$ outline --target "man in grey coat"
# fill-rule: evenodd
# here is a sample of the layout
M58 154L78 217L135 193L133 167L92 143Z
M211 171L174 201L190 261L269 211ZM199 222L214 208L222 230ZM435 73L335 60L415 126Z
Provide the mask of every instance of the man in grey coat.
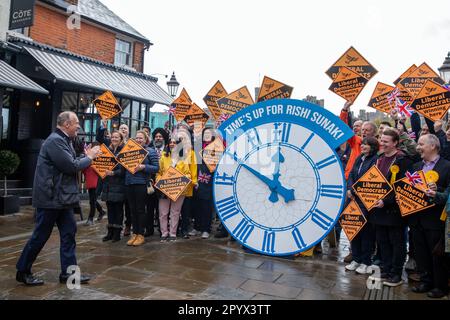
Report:
M57 128L45 141L40 151L36 169L33 190L33 205L36 209L36 225L31 237L25 246L16 266L17 270L16 280L30 286L42 285L44 282L33 275L31 271L32 265L49 238L56 222L60 235L60 251L61 273L59 279L61 283L66 283L69 277L68 266L77 266L75 251L76 244L75 237L77 228L73 212L73 208L78 205L80 199L77 178L77 172L89 167L93 161L101 152L99 147L86 147L85 157L77 158L72 142L80 128L78 118L74 112L62 112L57 119ZM87 283L90 279L86 276L81 276L80 283Z

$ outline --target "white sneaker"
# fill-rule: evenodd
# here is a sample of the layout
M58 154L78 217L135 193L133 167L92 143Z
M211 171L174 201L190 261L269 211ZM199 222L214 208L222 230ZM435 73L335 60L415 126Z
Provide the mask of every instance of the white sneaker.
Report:
M358 274L364 275L367 274L367 270L368 266L364 264L360 264L358 268L354 271Z
M196 236L200 235L200 232L194 229L192 230L187 234L190 236Z
M350 264L345 266L345 269L348 271L354 271L359 267L359 263L355 262L357 261L352 261Z
M208 239L210 235L208 232L203 232L201 236L202 239Z

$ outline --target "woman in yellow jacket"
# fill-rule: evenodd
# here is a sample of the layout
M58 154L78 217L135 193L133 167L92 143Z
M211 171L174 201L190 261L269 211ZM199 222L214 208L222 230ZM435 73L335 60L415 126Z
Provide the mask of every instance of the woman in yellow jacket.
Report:
M187 195L189 191L188 189L174 202L161 193L161 196L159 200L159 217L161 233L161 242L168 241L175 241L177 232L181 209L186 195ZM190 168L188 164L189 154L185 156L183 148L179 148L181 140L176 141L175 139L171 138L168 146L161 156L159 164L159 171L156 176L157 181L171 167L176 168L181 173L190 179L192 179Z

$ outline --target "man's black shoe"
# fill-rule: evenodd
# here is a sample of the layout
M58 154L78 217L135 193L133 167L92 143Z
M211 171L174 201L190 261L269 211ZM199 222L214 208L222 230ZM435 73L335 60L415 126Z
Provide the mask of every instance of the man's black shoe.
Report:
M82 275L80 277L80 284L87 284L90 280L91 279L90 276ZM59 280L61 284L66 284L68 279L70 275L66 274L59 276Z
M41 279L34 277L33 274L29 273L26 273L17 271L16 276L16 280L19 282L21 282L28 286L39 286L44 284L44 281Z
M412 291L415 293L425 293L431 290L433 288L430 285L422 282L423 283L420 283L416 286L412 288Z
M448 292L446 292L440 289L436 288L433 289L427 293L427 296L430 298L437 299L442 298L448 295Z

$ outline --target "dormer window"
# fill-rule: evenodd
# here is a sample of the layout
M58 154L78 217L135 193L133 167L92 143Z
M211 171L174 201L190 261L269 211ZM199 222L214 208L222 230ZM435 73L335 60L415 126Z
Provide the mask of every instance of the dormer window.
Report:
M124 66L132 66L131 47L131 43L123 40L117 39L116 38L115 56L115 60L114 64L121 67Z

